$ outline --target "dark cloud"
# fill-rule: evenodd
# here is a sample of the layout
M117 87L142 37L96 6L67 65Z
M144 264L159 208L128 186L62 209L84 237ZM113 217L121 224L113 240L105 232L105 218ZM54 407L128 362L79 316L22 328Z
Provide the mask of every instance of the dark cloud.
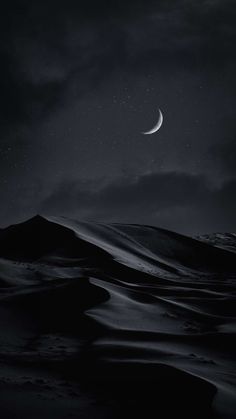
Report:
M209 153L214 162L214 163L219 169L222 173L229 176L236 175L236 134L231 134L231 138L216 144L210 148Z
M107 77L112 71L122 69L134 72L146 71L154 66L160 71L173 70L171 63L182 68L204 66L220 66L235 60L234 48L236 36L235 31L235 9L232 1L212 1L188 2L181 0L168 2L168 7L165 1L91 1L87 2L77 1L57 1L51 0L42 3L26 1L9 1L3 6L1 16L1 62L3 62L0 75L1 91L0 109L3 124L24 118L31 122L52 110L55 105L59 106L65 100L67 89L74 80L79 94L86 88Z
M120 222L147 222L161 226L191 233L199 231L213 231L219 228L224 230L230 226L236 228L235 214L236 208L236 178L228 181L219 186L213 185L206 177L174 172L164 173L147 174L133 179L121 178L110 184L100 184L95 182L81 185L75 182L67 182L61 185L51 194L46 198L40 207L40 211L46 213L61 214L83 218L90 218ZM186 221L186 213L188 218Z
M175 230L179 232L190 234L219 231L236 231L236 225L235 215L236 209L236 177L221 183L221 185L213 184L207 177L180 172L158 173L146 174L131 178L125 176L108 183L105 179L89 181L68 180L61 183L56 186L51 183L44 184L39 181L36 186L34 181L19 189L19 193L8 204L8 209L2 206L0 211L1 225L5 226L13 222L21 221L38 213L52 215L63 215L78 219L89 219L107 222L118 222L151 224L161 227Z

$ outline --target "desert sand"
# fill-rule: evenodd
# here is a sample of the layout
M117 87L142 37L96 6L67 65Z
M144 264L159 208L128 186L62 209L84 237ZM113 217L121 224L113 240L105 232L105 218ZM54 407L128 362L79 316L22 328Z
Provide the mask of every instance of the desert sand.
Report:
M234 235L223 235L192 238L154 227L143 225L81 222L62 217L45 217L37 216L25 222L0 230L0 363L0 406L2 419L75 418L90 419L130 417L154 417L162 419L169 417L220 419L233 419L236 415L235 377L236 285L236 263Z

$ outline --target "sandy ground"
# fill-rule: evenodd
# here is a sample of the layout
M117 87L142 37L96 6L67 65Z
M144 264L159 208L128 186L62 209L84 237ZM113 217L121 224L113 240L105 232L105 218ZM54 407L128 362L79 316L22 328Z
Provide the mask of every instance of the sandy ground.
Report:
M236 318L235 292L236 288L236 264L232 236L226 235L221 234L220 238L203 242L150 226L91 223L83 223L63 218L43 218L38 216L28 221L0 231L0 399L1 415L2 419L29 418L117 418L129 414L132 418L145 416L163 418L175 416L212 419L233 419L236 414L235 380Z

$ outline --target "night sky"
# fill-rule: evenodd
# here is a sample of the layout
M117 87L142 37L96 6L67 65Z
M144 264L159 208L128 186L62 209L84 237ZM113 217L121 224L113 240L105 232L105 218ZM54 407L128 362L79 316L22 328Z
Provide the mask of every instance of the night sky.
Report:
M236 230L236 1L218 0L155 0L54 1L10 0L1 4L0 19L0 42L1 56L0 79L0 227L22 221L36 214L63 215L79 219L150 224L189 234ZM155 134L146 136L141 133L151 128L158 120L158 107L163 111L164 121L161 129Z

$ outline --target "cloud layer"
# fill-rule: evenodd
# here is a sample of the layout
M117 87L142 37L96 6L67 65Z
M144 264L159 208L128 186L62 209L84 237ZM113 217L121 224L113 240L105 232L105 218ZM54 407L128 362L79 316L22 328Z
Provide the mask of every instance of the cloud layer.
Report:
M75 182L66 182L58 186L53 193L46 197L41 206L41 211L45 213L70 215L79 218L91 218L106 221L148 223L191 233L196 232L213 231L227 227L236 229L235 213L236 209L236 178L225 182L218 186L212 184L206 177L193 175L185 173L167 172L169 173L158 173L146 174L133 179L121 178L110 184L101 184L94 182L82 185Z

